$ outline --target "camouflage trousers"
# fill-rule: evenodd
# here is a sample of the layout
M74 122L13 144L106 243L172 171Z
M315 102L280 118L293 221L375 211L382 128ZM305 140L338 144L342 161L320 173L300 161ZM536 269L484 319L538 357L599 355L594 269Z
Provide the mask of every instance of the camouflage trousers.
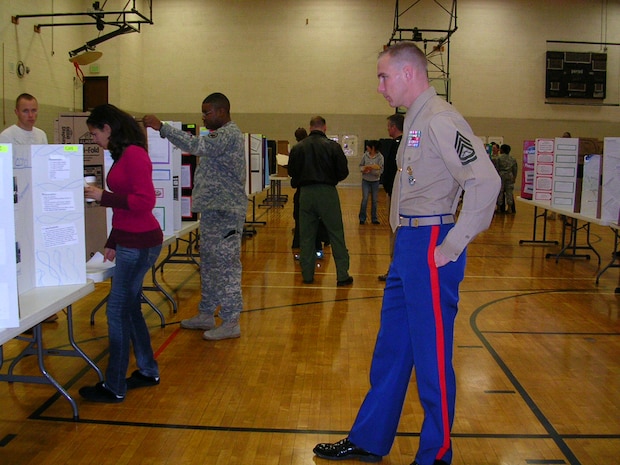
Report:
M497 205L502 211L506 205L509 209L514 209L514 179L512 174L504 174L500 173L501 182L501 186L497 201Z
M201 212L200 221L200 264L201 286L201 300L199 306L199 312L213 315L218 307L220 307L219 315L224 322L237 323L243 306L241 286L242 267L240 259L244 217L231 212L217 211Z

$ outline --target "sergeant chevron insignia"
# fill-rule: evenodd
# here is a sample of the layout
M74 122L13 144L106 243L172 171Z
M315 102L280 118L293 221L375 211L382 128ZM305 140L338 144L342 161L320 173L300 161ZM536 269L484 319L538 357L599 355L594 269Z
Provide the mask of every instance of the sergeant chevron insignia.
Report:
M458 155L461 162L464 166L476 160L477 156L470 140L457 131L456 134L455 145L455 149Z

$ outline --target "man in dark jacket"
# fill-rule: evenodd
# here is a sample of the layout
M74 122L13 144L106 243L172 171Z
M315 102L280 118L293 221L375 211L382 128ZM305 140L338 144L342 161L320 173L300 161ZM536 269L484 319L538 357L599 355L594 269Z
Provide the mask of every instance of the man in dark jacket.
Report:
M387 126L388 133L393 140L389 150L385 157L384 171L382 177L382 183L388 196L388 203L387 205L388 219L390 214L390 208L394 179L397 172L397 166L396 157L403 133L404 115L399 113L395 113L387 118L388 121ZM390 229L390 258L393 254L394 240L394 234ZM386 282L388 273L377 276L380 281Z
M292 148L289 157L288 171L291 178L291 186L300 190L300 260L303 282L307 284L313 283L316 257L315 243L320 219L327 229L337 272L337 286L352 285L353 279L349 274L349 254L346 247L339 196L336 187L337 183L345 179L349 173L347 160L340 145L326 137L326 120L320 116L314 116L310 122L310 134Z

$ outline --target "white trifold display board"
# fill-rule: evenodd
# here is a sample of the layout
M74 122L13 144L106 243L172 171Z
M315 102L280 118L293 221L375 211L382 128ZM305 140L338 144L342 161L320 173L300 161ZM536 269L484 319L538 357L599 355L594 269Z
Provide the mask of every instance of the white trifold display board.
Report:
M164 236L170 236L182 228L181 188L180 183L182 164L182 155L181 150L159 135L159 132L147 127L148 152L152 163L152 177L156 195L156 203L153 212L161 227ZM113 163L110 153L106 149L104 153L106 178ZM112 228L112 210L108 209L107 215L108 235ZM178 122L165 122L176 128L181 129L182 124Z
M245 145L246 171L246 194L249 195L263 191L268 184L268 178L265 174L267 164L266 161L266 140L262 134L252 134L244 133Z
M555 139L537 138L535 143L534 177L533 200L549 204L551 204L553 185L553 172L555 144Z
M602 195L601 220L611 222L620 223L620 137L606 137L604 141L603 170L602 182L603 186L602 191Z
M14 217L11 213L17 200L16 183L14 181L12 163L13 165L12 144L0 144L0 211L4 212L2 221L0 223L0 328L19 327L18 297L16 269L15 224Z
M579 138L555 138L554 164L553 177L552 206L554 207L571 212L575 211L575 203L577 196L577 175L579 163Z
M181 201L180 190L181 162L182 155L181 150L160 136L159 132L147 127L148 150L153 166L153 181L156 192L156 205L153 212L160 223L164 236L172 235L182 227ZM182 122L167 121L166 124L181 130Z
M582 188L579 213L583 215L595 218L601 218L601 199L602 187L601 183L602 169L602 155L597 154L583 156L583 169ZM620 183L620 179L617 181Z
M83 146L78 144L62 145L13 145L13 169L16 197L17 201L14 205L15 221L15 244L18 290L20 294L36 287L81 284L86 283L84 214Z

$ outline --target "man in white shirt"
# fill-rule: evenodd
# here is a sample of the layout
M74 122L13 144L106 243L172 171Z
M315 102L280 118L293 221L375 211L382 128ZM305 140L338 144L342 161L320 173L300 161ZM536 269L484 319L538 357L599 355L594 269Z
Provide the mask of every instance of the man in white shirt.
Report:
M26 93L22 93L16 100L15 113L18 119L17 123L5 129L0 135L0 143L9 143L21 145L39 145L48 143L47 137L45 132L38 128L34 127L38 114L38 103L35 97Z
M47 136L45 132L38 128L34 127L38 114L38 103L35 97L26 93L21 93L16 100L15 113L17 116L17 123L7 128L0 133L0 143L9 143L19 145L41 145L48 144ZM45 322L52 322L58 319L58 315L52 315L45 320Z

